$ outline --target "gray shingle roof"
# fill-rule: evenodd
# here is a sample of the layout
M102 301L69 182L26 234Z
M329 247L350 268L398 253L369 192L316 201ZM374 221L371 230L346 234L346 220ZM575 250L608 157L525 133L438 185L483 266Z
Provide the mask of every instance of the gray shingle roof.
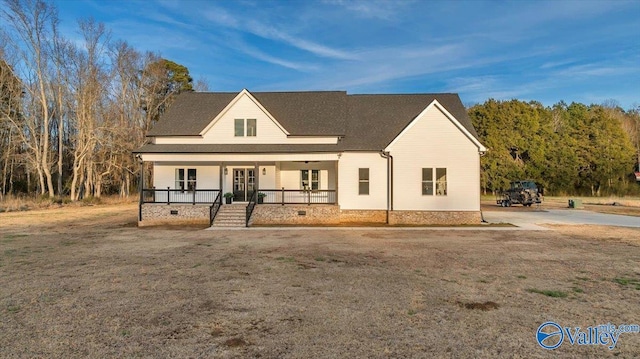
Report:
M166 112L148 133L147 136L187 136L198 135L215 117L219 113L234 99L237 93L202 93L191 92L179 94Z
M348 106L350 119L343 145L346 150L359 150L375 148L380 149L384 148L400 134L404 128L430 104L436 100L452 114L473 136L477 138L476 132L472 125L469 117L457 94L396 94L394 95L349 95Z
M319 91L317 92L259 92L251 93L291 135L343 135L345 131L345 125L348 121L347 114L347 94L343 91Z
M230 153L255 152L316 152L352 150L382 150L419 114L435 99L443 106L477 139L477 134L458 95L449 93L437 94L348 95L345 91L319 91L317 92L259 92L251 93L291 135L308 136L344 136L343 140L336 145L146 145L136 151L140 153L160 152L183 153L209 152ZM147 136L194 136L199 134L238 93L183 93L177 97L173 104Z

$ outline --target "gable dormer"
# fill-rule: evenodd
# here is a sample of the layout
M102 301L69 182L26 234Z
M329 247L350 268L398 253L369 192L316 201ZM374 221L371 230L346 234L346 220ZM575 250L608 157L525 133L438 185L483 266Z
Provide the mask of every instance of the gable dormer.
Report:
M259 144L286 143L289 132L252 96L250 92L244 89L218 114L214 117L207 127L202 130L200 133L205 143L234 144Z
M200 117L199 123L203 123L200 131L187 136L153 135L155 144L337 144L339 136L310 133L306 134L291 134L268 109L247 90L245 88L239 93L220 110L219 108L207 114L199 113L189 114L182 110L182 120L185 124L193 121L191 116ZM295 119L304 123L304 115ZM205 96L202 101L208 101ZM286 96L282 96L283 101ZM172 119L175 123L177 119Z

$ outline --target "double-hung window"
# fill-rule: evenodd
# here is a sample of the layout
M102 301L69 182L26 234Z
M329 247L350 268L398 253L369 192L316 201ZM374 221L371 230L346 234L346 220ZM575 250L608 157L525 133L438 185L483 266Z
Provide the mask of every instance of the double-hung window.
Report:
M306 170L301 170L301 189L306 190L318 190L320 186L319 185L319 170L308 170L304 169Z
M256 119L247 119L246 122L246 136L249 137L253 137L257 136L257 123Z
M369 195L369 185L370 181L369 172L369 168L359 168L359 195Z
M244 135L244 119L235 119L234 124L234 136L239 137L243 137Z
M237 137L245 137L243 136L252 137L257 137L257 119L234 119L234 136ZM245 131L246 128L246 133Z
M435 195L447 195L447 172L446 168L435 168L435 178L434 175L434 168L422 168L422 195Z
M196 169L186 169L186 178L185 175L185 169L181 168L177 168L175 171L175 188L183 191L187 190L192 191L196 189L196 180L197 176L196 173Z

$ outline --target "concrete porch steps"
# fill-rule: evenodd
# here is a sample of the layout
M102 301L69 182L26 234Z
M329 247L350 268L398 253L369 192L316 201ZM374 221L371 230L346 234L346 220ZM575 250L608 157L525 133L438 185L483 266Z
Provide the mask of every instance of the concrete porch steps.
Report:
M220 207L220 209L213 222L212 227L246 227L246 204L233 204L229 205L225 204Z

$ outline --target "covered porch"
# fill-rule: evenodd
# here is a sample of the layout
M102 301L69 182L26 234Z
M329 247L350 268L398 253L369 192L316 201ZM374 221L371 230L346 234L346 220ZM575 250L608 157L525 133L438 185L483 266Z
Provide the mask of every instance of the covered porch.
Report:
M183 219L185 212L190 216L198 216L212 224L222 206L228 203L247 206L246 223L248 224L255 206L265 204L285 206L312 205L321 205L338 206L338 164L339 154L318 154L269 155L255 154L220 155L208 154L144 154L140 157L142 169L147 162L152 164L141 182L145 184L140 193L139 221L155 219L170 221Z
M170 203L212 204L220 197L228 200L222 202L248 203L252 200L260 204L337 204L337 161L275 161L265 162L154 162L150 182L153 186L142 190L141 203Z

